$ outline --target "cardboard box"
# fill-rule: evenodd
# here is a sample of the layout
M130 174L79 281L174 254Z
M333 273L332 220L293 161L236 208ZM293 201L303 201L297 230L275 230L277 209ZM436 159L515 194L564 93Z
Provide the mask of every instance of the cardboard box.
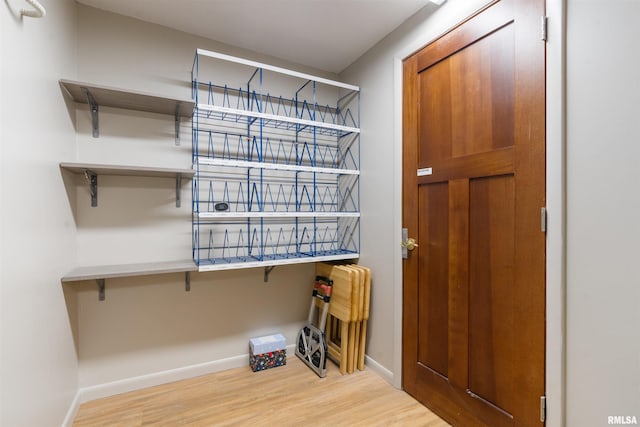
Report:
M249 363L253 372L259 371L275 367L286 365L286 340L282 333L249 339L250 355Z

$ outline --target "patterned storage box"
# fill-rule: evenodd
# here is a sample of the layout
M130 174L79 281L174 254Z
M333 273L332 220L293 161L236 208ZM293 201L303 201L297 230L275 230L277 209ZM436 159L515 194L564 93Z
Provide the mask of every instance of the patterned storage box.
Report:
M251 368L254 372L284 365L286 364L286 342L285 338L281 333L272 335L254 338L250 339L249 343L250 351L250 358L249 363Z

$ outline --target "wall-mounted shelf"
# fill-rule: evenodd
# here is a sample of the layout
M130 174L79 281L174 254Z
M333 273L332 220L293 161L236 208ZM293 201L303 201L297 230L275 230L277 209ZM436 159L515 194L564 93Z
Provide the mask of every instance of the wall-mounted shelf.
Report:
M200 212L196 214L200 219L213 219L236 218L342 218L360 218L360 212L297 212L293 211L291 212L271 211L267 212L263 211L257 211L253 212Z
M185 260L183 261L173 261L149 263L124 264L116 265L85 266L77 267L61 278L62 283L95 280L98 286L99 292L99 301L105 300L105 280L111 278L128 277L149 275L175 273L185 272L185 290L190 291L190 273L198 269L192 260Z
M359 257L359 193L360 161L359 87L352 85L198 48L195 55L192 76L195 105L193 120L193 166L196 173L193 182L193 257L200 271L262 267L309 262L354 259ZM219 67L236 81L214 81Z
M182 260L180 261L174 261L147 263L124 264L112 265L86 266L77 267L62 277L62 282L69 282L111 278L126 277L183 272L190 272L198 270L192 260Z
M309 255L299 254L295 256L284 257L277 259L271 259L267 258L260 261L241 259L237 259L233 257L221 258L214 260L203 260L197 269L201 272L216 271L238 269L265 267L265 277L264 281L268 282L268 274L272 267L281 265L300 264L312 262L324 262L344 260L351 260L359 258L359 253L347 252L341 254L323 255Z
M198 158L198 163L201 165L218 166L227 166L245 168L250 168L298 172L305 172L325 174L359 175L361 171L353 169L345 169L318 167L310 166L274 163L257 162L249 161L231 160L216 158L213 159L204 157L206 158Z
M92 207L97 206L98 186L98 175L132 176L156 177L165 178L175 178L176 182L176 207L180 207L181 203L181 187L183 178L190 179L195 175L193 169L179 168L163 168L157 167L135 166L107 164L81 163L76 162L63 162L59 165L62 170L66 170L76 174L82 174L87 178L90 188L92 200Z
M144 92L122 89L89 83L60 79L59 83L64 93L74 102L88 104L90 107L93 131L93 136L98 138L99 130L98 114L100 106L128 110L133 110L172 116L175 122L175 143L179 145L180 122L184 118L191 119L195 104L193 100L161 96ZM92 199L91 206L97 206L98 188L98 175L108 175L134 177L169 178L175 180L176 208L181 206L181 190L183 179L192 179L196 172L191 168L176 168L79 162L60 162L60 170L86 177ZM198 270L193 260L180 261L133 263L113 265L102 265L77 267L61 278L62 283L95 280L98 286L100 301L105 299L105 281L111 278L176 273L185 273L185 289L190 291L190 273Z
M158 177L172 177L179 175L185 178L189 178L193 177L195 172L190 168L175 168L153 167L126 165L104 164L73 162L61 162L60 168L68 170L74 173L83 173L87 170L91 170L97 174L102 175L135 176Z
M59 83L75 102L87 104L90 106L92 119L93 136L97 138L99 134L99 125L98 114L100 106L120 108L155 113L165 114L173 116L175 121L175 143L179 146L179 127L181 118L191 118L195 104L192 100L167 97L138 91L134 91L76 81L61 79Z
M258 119L263 119L263 125L269 125L286 129L309 129L314 128L321 133L343 136L352 133L360 133L360 129L355 127L323 122L323 121L310 120L282 115L272 114L204 104L197 104L197 111L200 118L209 118L214 117L219 119L245 123L251 123Z

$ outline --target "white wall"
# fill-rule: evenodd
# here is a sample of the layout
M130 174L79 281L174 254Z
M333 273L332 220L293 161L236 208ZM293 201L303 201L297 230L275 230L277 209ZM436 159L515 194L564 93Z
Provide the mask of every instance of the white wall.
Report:
M49 13L44 19L19 18L19 9L29 6L23 1L9 0L0 4L1 71L0 80L0 225L1 229L0 246L0 426L52 426L61 425L77 391L77 363L69 316L60 278L72 265L75 254L75 225L58 164L60 158L73 156L75 152L75 135L57 80L62 75L74 77L76 70L76 52L75 7L72 1L43 2Z
M640 5L634 1L599 2L582 0L547 0L547 10L550 20L548 51L548 200L549 206L547 304L547 382L549 426L598 426L607 424L609 415L640 416L640 343L637 327L640 322L640 288L635 267L639 237L640 197L635 188L640 151L637 101L640 97L636 73L640 60L631 40L637 40L640 35L634 20L640 15ZM450 0L432 16L427 9L412 18L352 65L340 76L361 85L363 136L362 165L362 263L374 266L375 291L373 295L371 333L368 354L389 370L397 385L400 380L401 271L398 246L401 210L400 188L401 146L399 137L401 72L397 60L394 74L394 59L406 56L485 3ZM565 101L568 121L565 128ZM566 81L563 75L565 64L567 68Z
M639 113L640 87L637 70L640 66L640 55L635 42L640 38L637 20L640 15L640 3L634 0L617 0L604 3L591 0L568 0L567 12L567 301L567 426L606 426L610 415L636 416L640 423L640 277L638 270L638 247L640 240L640 192L637 187L640 162L640 128Z
M79 357L79 381L83 400L180 377L199 374L247 362L249 337L280 331L292 345L298 331L306 319L314 268L312 264L275 267L268 283L263 283L263 269L191 274L191 292L184 292L184 274L174 274L106 280L106 301L98 302L95 283L85 282L70 286L77 298L77 341ZM117 263L191 258L190 182L184 185L182 208L176 209L174 199L174 181L167 179L106 177L100 176L98 208L90 208L88 192L82 177L77 179L75 207L78 232L78 264ZM210 49L329 77L336 77L152 24L78 5L78 79L99 84L186 98L191 98L190 73L196 48ZM173 117L103 108L100 113L100 139L92 138L87 107L79 107L77 113L77 160L145 165L191 167L191 129L188 120L182 125L182 146L174 146ZM237 79L234 74L218 76L218 83Z

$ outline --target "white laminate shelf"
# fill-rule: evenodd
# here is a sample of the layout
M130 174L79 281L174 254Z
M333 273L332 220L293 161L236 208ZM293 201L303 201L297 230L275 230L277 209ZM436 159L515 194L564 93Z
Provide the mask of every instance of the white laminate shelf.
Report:
M360 175L360 171L355 169L348 169L332 168L285 164L276 163L258 162L240 160L236 160L212 158L204 158L200 157L197 164L211 166L222 166L263 169L298 172L320 173L323 174L346 175Z
M75 102L90 104L87 94L87 92L93 97L98 106L102 106L127 109L171 115L176 115L176 108L180 107L178 111L178 116L187 118L191 117L194 107L194 100L170 97L138 91L136 91L89 83L63 79L59 79L60 84L69 94Z
M138 91L129 90L77 81L62 79L58 80L61 86L74 102L88 104L91 110L93 131L93 137L99 137L98 111L100 106L133 110L170 115L175 118L176 145L179 145L179 126L181 118L191 118L195 105L194 100L159 95Z
M201 219L218 219L241 218L360 218L360 212L297 212L293 211L289 212L279 212L201 212L197 213L197 217Z
M106 164L71 162L61 162L59 168L78 174L83 174L87 171L92 172L98 175L138 176L157 177L174 177L179 175L185 178L192 178L194 175L194 170L190 168L175 168L153 167L129 165Z
M217 260L213 263L209 260L203 260L198 267L199 272L221 271L226 270L265 267L265 277L264 281L268 282L268 274L272 268L276 266L298 264L336 261L355 260L360 257L360 253L347 253L322 256L302 256L293 258L265 260L260 261L227 262L223 259Z
M261 119L265 121L280 123L289 123L295 125L332 131L336 132L340 135L344 135L352 133L360 133L360 129L355 127L298 118L245 110L200 103L197 107L198 115L205 118L210 113L215 113L217 118L224 120L240 121L240 118L246 118Z
M105 175L128 176L136 176L166 178L175 178L176 182L176 207L180 207L181 203L181 187L183 178L192 179L195 173L193 169L189 168L175 168L153 167L126 165L105 164L70 162L63 162L59 164L61 169L77 174L82 174L87 178L92 199L91 206L97 207L98 183L98 175Z
M74 268L61 279L62 283L96 280L99 290L99 300L105 300L105 280L111 278L130 277L148 275L176 273L185 273L185 290L190 291L190 273L199 270L192 260L185 260L181 261L174 261L147 263L125 264L114 265L84 266Z
M198 48L196 51L196 57L200 56L204 56L244 65L254 68L267 70L305 80L309 80L349 90L356 91L360 90L358 86L348 84L305 73L303 73L288 69L254 61L221 53Z
M141 276L145 275L162 274L194 271L198 270L195 264L192 260L184 260L180 261L176 261L145 263L123 264L114 265L86 266L77 267L62 277L62 282L69 282L111 278Z

